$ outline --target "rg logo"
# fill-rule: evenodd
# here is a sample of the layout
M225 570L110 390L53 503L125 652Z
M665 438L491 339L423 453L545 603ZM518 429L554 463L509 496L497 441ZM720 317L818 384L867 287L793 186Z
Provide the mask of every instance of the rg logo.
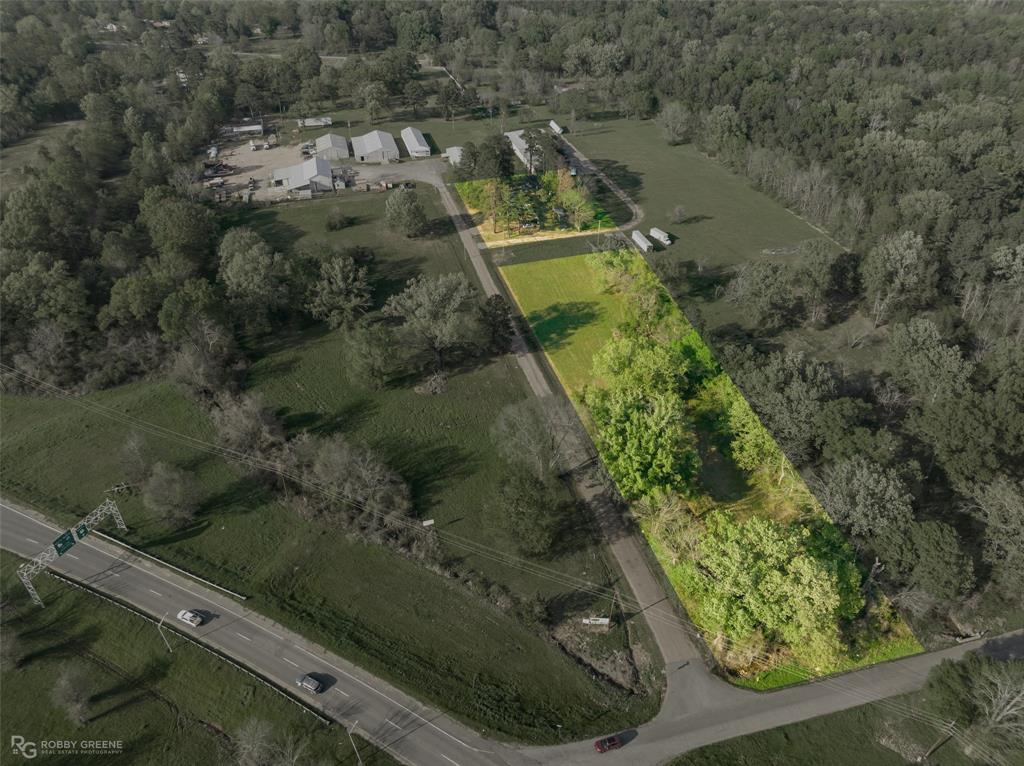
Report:
M11 735L11 747L13 754L22 756L27 759L32 759L36 757L37 751L35 742L27 741L23 736L17 735Z

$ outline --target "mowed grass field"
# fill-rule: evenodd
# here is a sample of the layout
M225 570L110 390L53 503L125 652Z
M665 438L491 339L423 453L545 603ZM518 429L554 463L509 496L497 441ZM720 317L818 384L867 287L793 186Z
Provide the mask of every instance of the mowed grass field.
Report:
M593 374L593 357L610 339L627 312L624 295L604 289L596 270L589 265L584 255L504 265L499 269L560 380L571 394L578 394L587 384L598 383ZM785 521L808 511L804 504L811 502L809 491L801 483L800 507L794 507L795 500L766 491L734 464L725 445L712 445L713 436L702 429L700 419L694 421L700 443L702 465L694 504L722 509L739 517L758 515ZM840 672L920 652L923 648L905 624L897 622L890 633L881 637L850 636L851 652L838 666L824 670L828 673ZM705 618L705 605L693 595L698 592L696 567L687 559L675 560L646 525L641 525L646 537L691 619L699 626L715 623L712 617ZM734 679L738 684L758 689L771 689L819 676L822 672L787 663L747 679Z
M587 263L583 254L538 262L517 263L500 267L501 272L539 342L545 351L557 376L570 394L579 394L584 386L593 380L592 358L611 338L613 330L625 318L625 307L620 297L604 290L597 276Z
M289 736L305 742L304 763L356 764L360 762L347 739L268 687L167 629L163 631L174 652L169 653L153 624L125 610L44 575L34 581L47 604L44 610L32 605L14 571L23 560L5 551L0 554L3 600L3 636L5 655L0 696L6 733L17 733L29 740L123 740L124 751L119 755L41 757L38 763L115 763L143 766L191 766L196 763L233 762L230 739L247 720L256 719L269 724L278 742ZM68 720L65 710L55 703L51 692L64 672L79 673L87 699L87 722L80 727ZM362 763L389 766L398 762L363 740L356 739Z
M443 546L449 557L479 573L467 583L455 582L395 553L304 521L280 505L260 482L201 450L152 437L147 441L151 459L169 461L195 474L206 498L194 525L171 533L145 511L137 496L119 498L133 541L150 552L252 597L247 603L426 700L492 733L539 742L557 740L560 724L565 736L584 736L641 722L657 711L657 695L636 696L592 677L553 643L526 625L501 599L494 582L518 598L566 599L572 589L557 582L558 573L604 583L614 578L603 553L585 533L568 542L562 554L544 562L557 578L539 577L499 554L515 551L496 502L504 464L488 432L502 408L528 396L515 361L504 357L452 373L445 395L417 395L410 380L377 392L349 379L340 335L318 326L280 332L255 348L245 387L277 411L289 432L339 433L374 447L410 484L417 514L453 538ZM134 426L84 411L71 402L25 396L4 396L0 404L2 492L68 522L99 504L106 489L124 479L118 452ZM410 240L391 234L381 222L386 194L353 194L244 212L228 223L251 225L282 251L308 240L373 247L376 257L370 272L378 305L416 273L439 274L463 269L461 245L451 232ZM213 444L217 433L203 411L173 384L153 379L87 395L88 400ZM357 222L340 232L327 231L326 212L339 203ZM436 191L419 190L431 217L441 215ZM468 553L454 535L484 546L487 554Z
M748 262L761 259L779 263L793 263L795 245L808 239L827 239L839 251L843 247L781 205L691 145L669 146L653 121L616 120L579 122L576 133L565 136L642 206L645 216L639 228L647 232L653 225L667 231L676 239L669 248L660 247L646 257L685 312L697 307L710 330L725 330L735 327L757 332L742 306L726 302L718 288L726 283L734 268ZM828 328L797 327L781 333L777 339L791 350L803 351L820 360L841 362L849 368L879 371L884 335L872 334L872 322L856 311ZM670 213L676 205L684 206L688 218L681 224L672 223ZM533 251L527 245L518 249L517 258L531 258ZM686 272L687 280L677 278Z

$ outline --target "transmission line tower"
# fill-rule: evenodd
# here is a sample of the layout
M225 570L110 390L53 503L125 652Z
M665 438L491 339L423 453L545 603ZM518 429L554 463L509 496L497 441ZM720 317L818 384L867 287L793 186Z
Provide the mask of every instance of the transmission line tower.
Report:
M17 572L32 601L40 607L45 606L32 582L32 578L44 571L50 564L69 550L80 540L84 539L107 515L113 517L119 529L126 532L127 528L115 502L109 498L87 515L84 519L62 533L52 542L51 546L41 552L27 563L19 566Z

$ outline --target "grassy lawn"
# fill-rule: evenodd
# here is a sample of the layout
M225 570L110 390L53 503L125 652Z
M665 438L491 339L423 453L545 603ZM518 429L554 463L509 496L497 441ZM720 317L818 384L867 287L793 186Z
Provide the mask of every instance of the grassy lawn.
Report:
M3 596L3 638L16 658L3 668L1 696L5 728L35 742L44 739L83 740L123 740L123 755L69 756L67 760L40 759L39 763L121 763L158 766L183 766L204 762L231 761L231 738L249 718L269 723L278 741L291 736L306 742L305 762L358 763L347 738L339 739L336 728L326 726L288 700L212 654L165 630L174 653L168 653L153 624L98 598L42 575L35 582L48 606L44 611L29 602L14 570L23 560L4 551L0 556ZM65 670L81 674L88 699L86 723L80 727L68 720L65 710L53 703L50 692ZM398 763L388 755L357 739L363 763L384 766Z
M560 724L567 736L582 736L637 723L657 712L657 694L633 695L591 676L552 642L524 624L503 595L565 600L572 590L509 564L446 544L446 553L479 574L466 583L455 582L399 555L298 518L254 480L209 454L152 437L147 441L154 460L166 460L195 473L207 496L194 525L172 533L150 516L136 496L120 500L133 541L153 553L252 597L248 604L417 695L490 732L533 741L554 741ZM515 550L497 510L497 481L505 468L488 431L502 408L529 395L514 360L501 358L452 373L446 394L431 397L413 392L413 380L376 391L349 380L340 335L314 327L280 332L255 348L246 386L276 409L289 431L337 432L372 445L410 484L417 514L448 534L462 536L499 554ZM76 408L71 402L7 395L0 402L2 492L67 521L90 510L122 476L118 452L131 428ZM371 274L378 305L415 273L439 274L463 269L461 245L451 232L410 240L391 234L382 223L385 194L354 195L245 211L228 223L251 225L282 250L311 237L341 245L371 245L376 255ZM205 414L174 385L151 379L88 395L90 400L212 443L217 439ZM562 553L542 563L556 571L607 584L614 578L602 551L583 530L557 547ZM324 221L327 210L340 203L358 222L339 232L327 232ZM441 215L435 191L420 191L431 217Z
M584 386L592 380L592 357L608 341L614 328L625 318L625 307L618 296L603 290L599 280L582 255L538 262L519 263L502 266L500 270L564 387L572 394L578 394Z
M624 295L603 289L597 272L587 263L586 256L579 256L529 261L502 266L500 270L562 383L573 394L578 394L584 386L595 381L592 370L592 357L612 336L613 331L627 313ZM773 491L772 484L757 473L746 475L729 458L726 445L718 445L698 414L694 420L700 441L703 468L692 507L706 511L716 507L742 519L757 514L785 522L801 515L822 513L801 481L792 496ZM826 673L839 672L922 651L922 647L905 624L897 618L888 633L857 629L848 635L849 655L836 666L817 670L784 663L759 674L738 680L743 685L760 689L774 688ZM654 530L645 524L643 531L693 622L700 627L715 623L697 597L697 574L691 561L673 556Z
M935 729L914 719L903 717L893 712L893 706L921 709L923 700L920 692L887 699L884 705L870 704L714 744L693 751L671 761L669 766L820 766L826 762L830 766L903 766L925 752L940 737ZM928 758L928 763L934 766L965 766L977 762L965 756L955 742L948 742Z
M0 188L4 196L20 185L23 177L23 171L37 161L40 148L56 146L70 130L80 123L79 121L68 121L39 127L21 140L0 150Z

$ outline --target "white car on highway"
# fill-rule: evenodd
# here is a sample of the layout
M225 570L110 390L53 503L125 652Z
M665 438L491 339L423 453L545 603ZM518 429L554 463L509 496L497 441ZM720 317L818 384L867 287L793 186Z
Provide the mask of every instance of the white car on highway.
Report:
M196 612L189 610L183 610L178 612L177 617L179 620L188 624L193 627L198 627L202 625L203 621L203 617Z

